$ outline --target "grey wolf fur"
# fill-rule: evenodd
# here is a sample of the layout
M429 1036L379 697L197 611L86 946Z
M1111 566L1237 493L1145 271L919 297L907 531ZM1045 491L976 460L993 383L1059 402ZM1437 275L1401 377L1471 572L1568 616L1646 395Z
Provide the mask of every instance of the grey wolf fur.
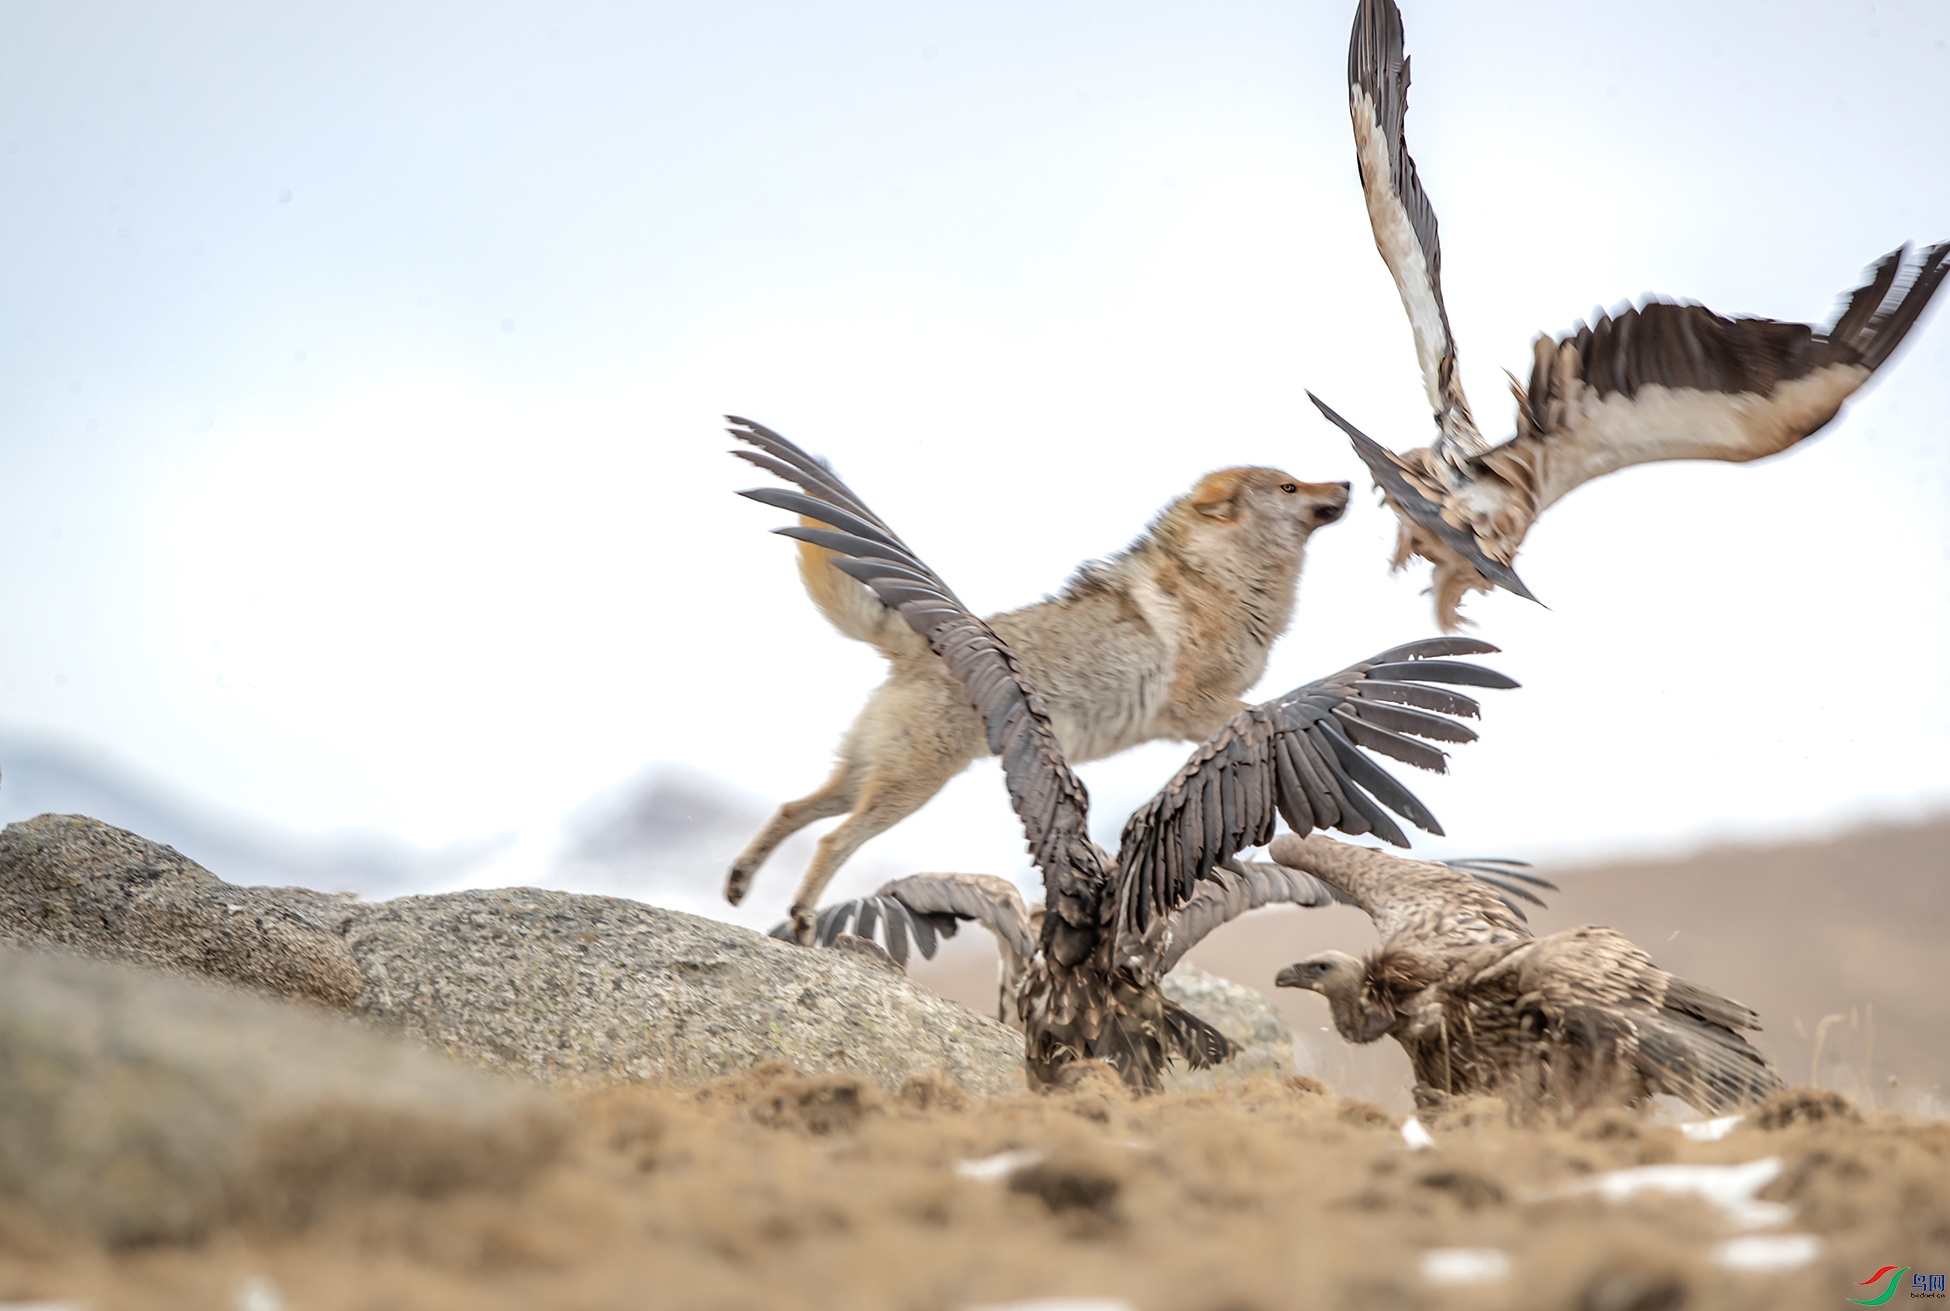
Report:
M1040 693L1065 756L1072 762L1096 760L1155 739L1203 741L1246 705L1238 698L1261 678L1272 645L1290 625L1310 532L1340 519L1348 501L1349 483L1305 484L1274 468L1238 467L1206 474L1190 492L1167 505L1132 545L1106 561L1084 565L1058 594L1033 605L991 616L989 622L1017 654ZM987 747L984 732L961 686L919 636L865 586L829 565L830 551L802 542L798 564L810 598L840 633L876 647L892 666L842 740L833 772L818 790L783 805L732 864L724 894L733 905L742 901L758 868L782 840L812 822L845 813L848 818L821 839L791 906L792 931L799 942L811 943L817 900L837 870L861 845L919 809Z

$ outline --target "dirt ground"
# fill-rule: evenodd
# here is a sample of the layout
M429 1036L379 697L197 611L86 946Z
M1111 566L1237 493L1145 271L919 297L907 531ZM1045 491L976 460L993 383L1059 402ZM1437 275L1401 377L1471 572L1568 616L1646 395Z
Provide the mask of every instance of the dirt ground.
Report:
M1312 1306L1577 1308L1581 1311L1831 1307L1880 1266L1950 1267L1950 1124L1879 1113L1861 1121L1832 1094L1792 1094L1714 1143L1689 1141L1679 1129L1611 1111L1570 1127L1513 1130L1499 1103L1476 1103L1428 1119L1435 1147L1412 1150L1396 1121L1368 1102L1339 1099L1300 1077L1263 1076L1224 1092L1128 1099L1113 1080L1092 1078L1078 1092L971 1103L947 1085L923 1078L893 1098L847 1078L802 1078L780 1067L685 1092L640 1087L591 1095L579 1102L581 1129L566 1159L518 1192L387 1198L329 1214L301 1233L235 1232L196 1247L105 1252L52 1237L18 1214L0 1213L0 1299L118 1308L354 1309L427 1308L961 1308L1064 1296L1119 1299L1143 1311L1235 1311ZM1779 1160L1758 1230L1697 1197L1645 1195L1620 1202L1573 1190L1609 1171L1660 1163L1735 1164ZM1782 1273L1727 1268L1729 1240L1811 1234L1820 1244L1812 1262ZM1496 1266L1477 1282L1443 1282L1443 1261Z
M1078 1092L974 1102L927 1078L894 1097L856 1081L761 1070L697 1090L640 1087L583 1096L568 1155L518 1192L384 1198L328 1214L301 1232L238 1230L197 1246L107 1251L50 1232L0 1205L0 1303L51 1300L89 1309L234 1308L238 1311L390 1311L409 1308L853 1308L943 1311L1055 1298L1122 1299L1074 1311L1247 1311L1310 1307L1568 1308L1576 1311L1836 1307L1882 1266L1950 1271L1950 997L1940 956L1950 901L1950 819L1786 847L1710 852L1687 860L1548 871L1565 886L1536 927L1610 922L1649 948L1660 963L1758 1006L1770 1025L1760 1040L1792 1083L1815 1073L1828 1091L1800 1090L1708 1142L1655 1118L1610 1111L1569 1126L1514 1128L1499 1103L1477 1103L1425 1118L1435 1146L1414 1150L1403 1137L1407 1067L1390 1042L1352 1050L1328 1033L1318 997L1270 988L1277 967L1321 947L1363 948L1372 934L1352 911L1259 913L1222 930L1192 955L1203 967L1271 992L1307 1048L1310 1068L1345 1097L1299 1074L1132 1101L1111 1081L1092 1078ZM1614 1201L1587 1190L1611 1171L1670 1164L1744 1165L1775 1177L1731 1206L1653 1191ZM973 931L916 977L985 1010L994 1001L993 950Z

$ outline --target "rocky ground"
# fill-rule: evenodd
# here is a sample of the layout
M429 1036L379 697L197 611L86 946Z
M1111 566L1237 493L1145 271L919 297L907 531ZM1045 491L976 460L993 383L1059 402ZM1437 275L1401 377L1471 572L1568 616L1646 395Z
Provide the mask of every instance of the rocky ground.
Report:
M802 951L745 931L617 899L518 890L364 903L307 892L230 887L168 849L79 817L45 816L0 834L0 1029L0 1302L139 1308L961 1308L1069 1297L1079 1309L1522 1306L1598 1311L1834 1305L1880 1266L1950 1269L1950 1122L1869 1111L1832 1092L1793 1091L1731 1123L1683 1126L1613 1110L1566 1125L1515 1127L1500 1102L1465 1102L1412 1122L1291 1073L1290 1035L1264 996L1205 973L1174 976L1171 992L1248 1049L1221 1077L1184 1076L1164 1095L1134 1100L1107 1074L1055 1096L1023 1091L1016 1034L909 981L868 954Z
M0 836L0 940L52 946L95 957L336 1007L376 1027L409 1035L463 1060L567 1087L652 1078L694 1083L781 1058L810 1073L862 1073L890 1091L918 1073L942 1072L970 1093L995 1094L1020 1088L1020 1041L1012 1031L852 954L804 951L733 926L628 900L528 889L465 892L370 903L298 889L248 888L227 884L170 849L84 817L49 815L8 826Z

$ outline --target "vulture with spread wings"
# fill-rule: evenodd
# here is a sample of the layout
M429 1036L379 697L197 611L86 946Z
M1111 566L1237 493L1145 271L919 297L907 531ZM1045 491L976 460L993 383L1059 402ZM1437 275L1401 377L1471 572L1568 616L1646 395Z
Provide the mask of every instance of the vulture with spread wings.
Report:
M1436 618L1446 632L1463 623L1457 609L1465 594L1500 587L1535 601L1512 567L1525 536L1540 513L1582 483L1637 463L1682 459L1747 461L1781 452L1824 427L1890 356L1916 322L1950 269L1950 242L1911 255L1905 246L1880 260L1826 328L1759 318L1726 318L1698 305L1659 301L1600 315L1561 337L1537 336L1528 385L1511 380L1516 403L1515 436L1495 445L1483 438L1466 401L1441 288L1441 254L1435 215L1406 147L1405 128L1409 74L1401 17L1394 0L1362 0L1355 18L1349 52L1349 91L1358 166L1376 244L1403 298L1437 432L1431 446L1391 453L1314 397L1326 417L1347 433L1399 520L1395 567L1418 555L1433 563Z
M1416 1076L1418 1103L1461 1092L1503 1095L1522 1107L1573 1111L1608 1101L1636 1103L1654 1094L1674 1094L1704 1112L1717 1113L1755 1102L1783 1085L1772 1067L1740 1034L1760 1027L1754 1011L1655 967L1646 953L1610 928L1586 925L1538 938L1481 884L1444 865L1408 860L1314 835L1282 835L1269 848L1274 859L1329 886L1369 914L1384 941L1365 961L1341 952L1322 953L1283 969L1275 983L1323 993L1338 1032L1350 1042L1367 1043L1392 1035L1408 1054Z
M1239 713L1199 748L1163 789L1128 819L1115 859L1090 840L1087 792L1065 760L1037 692L1010 647L825 466L777 434L733 417L730 432L757 450L733 452L801 489L759 488L741 494L813 522L775 531L832 551L831 565L863 583L922 637L962 685L1004 770L1006 787L1044 881L1046 912L1018 1002L1030 1075L1049 1084L1078 1060L1105 1059L1135 1088L1155 1088L1169 1051L1168 1026L1157 981L1172 946L1172 912L1185 905L1223 862L1271 840L1280 817L1299 833L1323 827L1408 845L1392 812L1433 833L1442 830L1423 804L1364 753L1364 747L1440 773L1447 755L1421 739L1460 743L1476 736L1457 716L1475 716L1477 703L1441 684L1507 688L1515 681L1486 668L1449 657L1495 651L1487 643L1455 638L1429 639L1401 646Z
M814 946L831 947L848 935L876 943L904 971L912 948L932 960L941 939L955 936L961 922L981 922L995 937L999 951L997 1019L1020 1028L1015 999L1036 949L1045 907L1027 903L1013 882L987 874L921 873L886 882L872 894L822 907L816 916ZM1156 965L1159 977L1169 973L1188 951L1220 926L1248 912L1273 904L1310 908L1351 903L1346 894L1304 872L1271 862L1233 860L1217 865L1186 902L1171 913L1167 948ZM1488 858L1441 862L1490 886L1511 912L1524 919L1518 900L1542 906L1536 889L1555 890L1556 885L1529 872L1523 861ZM790 919L770 929L773 938L796 942ZM1199 1051L1180 1053L1197 1066Z

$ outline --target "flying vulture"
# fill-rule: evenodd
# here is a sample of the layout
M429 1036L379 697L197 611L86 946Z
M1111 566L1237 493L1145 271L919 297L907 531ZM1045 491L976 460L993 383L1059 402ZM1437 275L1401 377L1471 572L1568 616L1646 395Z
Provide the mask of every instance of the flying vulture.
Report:
M1274 860L1323 882L1368 913L1384 941L1364 960L1336 951L1310 957L1279 972L1277 985L1315 990L1327 998L1335 1027L1349 1042L1368 1043L1392 1035L1408 1054L1416 1077L1418 1103L1457 1093L1501 1094L1520 1107L1574 1111L1611 1100L1635 1103L1660 1093L1678 1096L1705 1113L1719 1113L1752 1103L1783 1086L1772 1066L1740 1034L1761 1027L1753 1010L1656 968L1646 953L1610 928L1586 925L1537 938L1480 884L1454 869L1309 835L1282 835L1269 848Z
M832 550L831 565L862 582L924 638L964 688L1004 769L1006 787L1044 881L1046 912L1017 1002L1025 1033L1025 1063L1035 1081L1054 1084L1079 1060L1107 1059L1135 1089L1157 1088L1171 1038L1158 980L1172 951L1172 917L1237 853L1269 842L1281 817L1298 833L1325 827L1408 845L1390 810L1429 832L1442 832L1428 808L1365 754L1363 747L1440 773L1447 755L1421 739L1461 743L1476 735L1456 717L1476 715L1476 702L1439 684L1515 687L1505 675L1449 657L1495 651L1486 642L1436 637L1398 647L1235 715L1126 823L1115 859L1089 839L1087 793L1063 756L1035 688L1007 644L822 463L761 426L731 418L731 434L758 449L737 454L802 489L756 489L741 494L826 526L783 526L777 533Z
M1890 356L1913 326L1950 269L1950 242L1911 255L1907 245L1880 259L1826 328L1759 318L1726 318L1702 306L1657 300L1595 317L1561 337L1537 336L1527 386L1513 380L1515 436L1494 444L1480 434L1466 399L1441 288L1441 256L1436 217L1406 147L1405 119L1410 76L1400 13L1393 0L1361 0L1349 49L1349 95L1358 166L1376 244L1402 296L1437 433L1432 445L1392 454L1313 396L1325 416L1347 433L1399 521L1395 568L1417 555L1433 563L1436 617L1445 632L1463 623L1457 609L1465 594L1500 587L1535 601L1512 567L1517 552L1536 517L1577 486L1630 465L1683 458L1745 462L1782 451L1824 427Z

